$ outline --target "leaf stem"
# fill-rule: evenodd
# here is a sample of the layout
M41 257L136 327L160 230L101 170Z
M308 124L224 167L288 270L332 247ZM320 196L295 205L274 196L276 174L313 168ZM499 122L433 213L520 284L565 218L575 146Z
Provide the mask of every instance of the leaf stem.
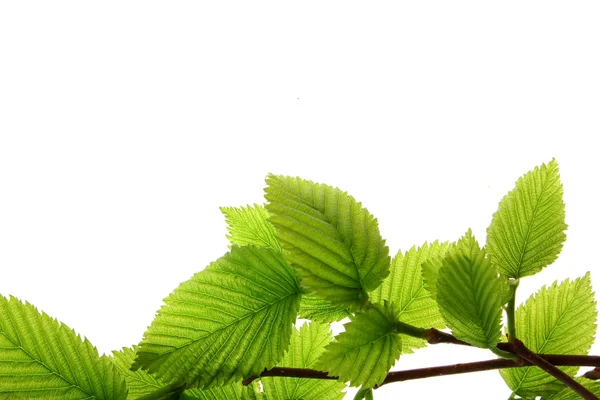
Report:
M430 344L449 343L470 346L470 344L460 340L448 333L439 330L435 328L424 329L400 321L396 321L394 328L397 333L403 334L425 340Z
M516 339L515 317L516 299L516 290L519 284L519 279L508 279L508 286L510 293L509 301L508 301L506 309L507 318L508 336L508 340L511 342Z

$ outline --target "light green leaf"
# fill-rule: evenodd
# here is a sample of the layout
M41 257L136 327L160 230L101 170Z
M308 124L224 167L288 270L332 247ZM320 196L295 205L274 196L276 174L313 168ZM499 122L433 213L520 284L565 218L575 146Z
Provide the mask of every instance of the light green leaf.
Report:
M286 257L302 278L302 284L333 303L349 308L353 311L360 310L368 304L368 293L378 287L389 272L389 250L379 232L377 220L355 199L339 189L297 178L268 175L265 197L269 202L266 207L271 215L270 221L275 225L279 242L284 249Z
M279 399L294 400L310 399L329 400L343 399L344 395L342 391L346 385L338 381L292 378L266 377L261 379L267 400L275 400ZM292 334L289 350L283 359L277 365L283 367L313 369L319 357L323 352L325 347L332 339L329 325L314 322L306 324Z
M232 244L241 246L252 245L271 248L278 251L282 250L276 238L275 227L268 221L269 215L264 206L255 204L254 206L249 206L237 208L233 207L221 207L220 210L225 216L228 227L229 234L227 237Z
M519 178L514 189L502 199L487 231L487 249L500 273L512 278L518 278L534 274L555 261L561 250L566 237L564 232L567 227L565 223L565 205L562 198L563 188L560 180L557 161L553 160L547 164L543 164Z
M459 241L458 250L445 257L437 281L437 299L442 315L456 337L473 345L486 348L494 348L499 340L501 332L500 324L501 320L501 286L496 271L485 254L484 249L476 253L472 250L472 246L462 248Z
M36 308L29 303L24 303L11 296L9 300L0 295L0 398L21 399L76 399L89 398L113 400L127 399L127 391L125 383L108 360L99 357L98 352L87 339L83 339L68 327L45 314L38 312Z
M470 258L474 258L478 257L480 252L482 249L475 237L474 237L470 228L469 228L465 235L456 242L454 250L459 253L466 257Z
M127 399L134 399L151 393L166 385L161 380L143 370L133 371L130 369L135 359L135 350L130 348L123 348L121 351L112 351L112 357L107 357L115 366L126 382L129 391Z
M338 335L333 342L328 345L317 363L317 369L327 371L330 376L338 376L342 382L349 382L353 386L371 387L382 383L391 367L395 364L401 353L402 344L400 335L396 333L395 327L397 311L393 309L393 305L372 304L365 312L357 313L354 320L344 325L345 331Z
M211 388L201 389L194 389L186 390L178 400L254 400L259 398L258 386L254 384L247 386L243 386L241 382L239 382L234 384L225 386L219 386Z
M439 274L439 271L443 263L444 257L440 256L436 257L432 257L421 264L423 283L425 288L429 294L430 297L435 301L437 301L437 282Z
M181 394L184 390L182 385L169 386L158 378L150 374L143 370L132 371L130 366L134 363L135 357L135 348L123 348L121 351L112 351L112 357L107 357L108 360L112 362L125 381L129 390L127 399L137 399L144 396L161 392L160 396L154 396L155 398L166 399L179 399Z
M276 238L275 227L268 221L269 215L263 206L257 205L238 208L228 207L222 207L221 210L226 217L230 234L228 238L232 244L241 246L248 245L254 245L271 248L277 251L282 251L282 250ZM347 308L339 305L334 305L313 293L303 294L300 305L299 317L302 318L326 322L335 322L343 319L351 315Z
M542 400L581 400L581 396L568 387L564 387L559 391L550 395L542 397ZM597 396L600 396L600 384L599 382L584 378L574 378L575 380L591 392Z
M345 318L351 317L352 313L348 309L332 303L320 297L314 293L303 294L301 301L299 313L299 318L308 319L320 322L328 323L340 321Z
M191 387L195 386L224 385L260 373L263 369L272 367L282 358L287 347L297 313L301 294L297 278L281 254L270 249L252 246L239 247L233 246L231 251L182 284L169 296L146 332L137 352L133 369L142 368L156 374L166 382L185 381Z
M550 288L544 287L534 295L529 298L524 305L519 306L516 312L516 336L532 351L536 353L572 355L586 355L589 351L594 340L597 316L596 305L592 291L589 273L571 282L567 280L558 285L556 281ZM545 392L556 392L558 383L556 379L536 367L525 367L521 368L501 370L500 373L509 387L518 394L523 396L535 394L539 395ZM571 376L578 372L578 367L561 367L559 368Z
M426 243L418 249L414 247L404 254L400 252L393 258L390 270L390 274L379 287L370 294L371 302L383 304L384 300L393 303L398 312L397 319L405 323L422 328L434 328L443 329L446 325L440 313L436 302L429 294L425 288L421 268L422 264L433 259L442 258L451 247L449 243L438 243L437 241L430 244ZM402 334L402 354L413 353L412 349L420 348L427 345L427 341Z
M457 242L451 243L444 252L437 255L433 255L423 262L421 266L424 285L425 289L429 292L430 296L435 300L437 299L437 281L439 273L439 269L442 267L444 257L452 253L459 251L463 254L472 258L476 256L481 249L470 228L464 236L460 238Z

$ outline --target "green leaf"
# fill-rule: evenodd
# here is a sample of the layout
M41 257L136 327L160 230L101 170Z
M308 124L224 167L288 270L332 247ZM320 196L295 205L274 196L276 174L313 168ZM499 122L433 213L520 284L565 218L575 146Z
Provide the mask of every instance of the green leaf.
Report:
M180 400L254 400L259 398L258 387L252 384L248 386L244 386L239 382L234 384L225 386L219 386L211 388L201 389L191 389L184 392L180 398Z
M228 227L229 234L227 237L231 244L240 246L253 245L271 248L278 251L282 250L276 238L275 227L268 221L269 215L264 206L255 204L254 206L250 206L237 208L233 207L221 207L220 210L225 216Z
M142 370L134 371L130 370L135 358L135 350L131 348L123 348L121 351L112 351L112 357L107 357L107 359L113 363L125 381L129 390L128 399L134 399L151 393L166 385L162 381Z
M386 305L372 304L365 312L357 313L354 320L344 325L345 331L338 335L333 342L328 345L317 363L317 369L328 371L330 376L338 376L342 382L349 382L353 386L372 387L382 383L388 372L400 355L402 346L400 335L396 333L395 327L397 311L391 306L386 303Z
M541 400L580 400L581 396L568 387L563 387L561 390L555 393L548 396L544 396ZM600 396L600 383L596 381L591 380L584 378L573 378L591 392L597 396Z
M230 234L228 238L232 244L241 246L250 245L255 245L272 249L281 252L282 250L276 238L275 227L268 221L269 215L263 206L257 205L239 208L227 207L222 207L221 210L226 217ZM325 322L335 322L343 319L351 315L347 307L332 304L313 293L309 293L302 296L300 305L299 316L303 318Z
M308 319L315 321L327 323L336 322L352 316L352 314L348 309L332 303L320 297L314 293L303 294L301 301L299 313L299 318Z
M266 377L261 379L267 399L272 400L280 399L293 400L311 399L330 400L342 399L345 394L341 391L347 386L338 381L292 378ZM309 324L305 324L297 331L292 334L289 350L283 359L277 365L283 367L313 369L318 359L323 352L325 347L332 339L329 325L313 322Z
M535 274L546 266L554 262L561 250L566 237L564 232L567 227L565 223L565 205L562 198L563 188L560 180L557 161L553 160L547 164L543 164L519 178L514 189L502 199L487 231L487 248L493 262L501 273L513 279Z
M137 399L143 396L147 396L153 394L153 398L162 399L173 399L178 400L184 389L181 384L173 386L168 385L155 376L151 375L143 370L132 371L131 366L135 359L135 353L136 347L132 348L123 348L121 351L112 351L112 357L107 357L108 360L112 362L125 381L129 390L127 399Z
M233 246L231 251L182 284L169 296L146 332L137 352L133 369L143 368L157 375L166 382L185 381L191 387L195 386L224 385L260 373L263 369L273 367L283 356L287 348L300 301L300 290L297 278L281 254L270 249L252 246L241 247Z
M389 272L389 250L379 232L377 220L355 199L339 189L297 178L268 175L265 197L269 202L266 207L271 215L270 221L276 226L278 239L285 251L286 257L302 278L302 284L334 304L341 305L355 311L360 310L368 304L368 297L367 293L377 288Z
M113 400L118 399L126 399L127 393L125 383L108 360L99 357L98 352L87 339L83 339L68 327L36 309L32 304L22 302L11 296L9 300L0 295L0 398L21 399L76 399L89 398Z
M516 335L532 352L545 354L584 355L588 353L594 340L597 316L596 305L592 291L589 273L571 282L567 280L558 285L556 281L550 288L544 287L534 295L529 298L524 305L519 306L516 312ZM526 367L521 368L501 370L500 373L509 387L518 394L523 396L556 392L558 383L555 378L536 367ZM578 372L578 367L561 367L559 368L571 376Z
M458 250L445 257L439 272L437 283L437 299L442 315L456 337L473 345L486 348L494 348L499 340L501 332L500 324L501 320L501 289L496 270L491 264L483 249L475 253L472 246L462 247L459 240Z
M450 243L438 243L437 241L430 244L425 243L421 248L414 247L404 254L400 252L393 258L390 270L390 274L379 287L370 294L371 302L383 304L385 300L393 304L398 312L397 319L405 323L418 327L443 329L446 325L439 311L436 301L430 296L425 287L422 275L421 264L444 256L451 247ZM402 334L402 354L413 353L412 349L420 348L427 345L427 341Z
M432 257L426 261L422 263L421 267L422 271L422 275L424 287L428 292L430 297L435 301L437 307L437 282L439 274L439 271L443 263L444 257L439 256L437 257Z
M437 299L437 281L440 269L443 263L444 257L450 254L459 251L463 254L473 258L479 253L480 247L473 235L471 229L469 229L464 236L460 238L457 242L449 244L445 251L437 255L433 255L423 262L421 266L424 285L425 289L429 292L430 296L435 300Z

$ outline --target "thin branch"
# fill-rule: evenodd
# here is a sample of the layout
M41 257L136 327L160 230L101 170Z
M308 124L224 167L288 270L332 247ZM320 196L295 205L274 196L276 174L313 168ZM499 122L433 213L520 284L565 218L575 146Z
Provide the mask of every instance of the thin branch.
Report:
M395 382L440 376L509 368L515 368L534 365L526 360L493 359L483 361L425 368L400 371L395 371L389 372L381 385ZM261 377L287 377L313 379L317 379L338 380L337 376L328 376L327 372L308 369L277 367L270 370L265 370L258 376L251 377L243 381L243 385L248 385L253 381ZM565 355L539 354L538 357L553 365L564 366L600 366L600 356L575 356ZM509 343L503 343L498 346L507 352L512 348Z
M247 386L255 380L261 377L289 377L298 378L313 379L332 380L336 380L339 378L335 376L329 376L327 372L320 371L309 369L295 368L279 367L275 367L269 370L265 370L258 376L253 376L242 381L243 385Z

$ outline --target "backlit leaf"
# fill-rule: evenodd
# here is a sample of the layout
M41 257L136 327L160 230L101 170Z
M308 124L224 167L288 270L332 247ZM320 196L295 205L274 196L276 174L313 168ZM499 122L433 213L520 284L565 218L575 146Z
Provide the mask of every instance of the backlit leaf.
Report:
M285 399L290 400L314 399L325 400L332 400L341 399L345 396L342 390L347 386L338 381L294 378L266 377L261 379L267 400ZM289 350L283 359L277 365L284 367L313 369L319 357L323 352L325 347L332 339L329 325L314 322L306 324L292 334Z
M156 374L166 382L185 381L191 386L225 385L259 373L264 369L272 367L282 358L287 347L297 313L300 296L299 283L293 271L279 253L271 249L252 246L239 247L233 246L231 251L182 284L165 299L165 303L146 332L137 352L133 369L142 368Z
M501 289L499 279L496 271L486 256L485 251L481 249L477 253L473 251L473 246L461 247L459 240L458 250L445 257L439 272L437 283L437 299L442 315L456 337L473 345L486 348L495 347L500 338L501 306Z
M335 305L313 293L303 294L301 301L299 313L299 318L328 323L340 321L345 318L352 316L352 314L348 309L338 305Z
M112 400L127 399L127 390L124 382L111 363L104 358L100 358L96 349L87 339L83 339L72 330L44 313L38 312L36 308L28 303L24 303L11 296L9 300L0 295L0 399L85 399L90 398Z
M550 288L543 287L516 310L516 335L531 351L538 353L572 355L586 355L589 351L594 340L597 316L596 305L592 291L589 273L582 278L571 281L567 280L558 285L556 281ZM560 385L553 377L536 367L526 367L522 368L500 370L500 373L509 387L517 393L524 396L534 394L538 395L555 392ZM578 371L578 367L559 367L568 374L573 375Z
M519 178L514 189L502 199L487 231L487 249L500 273L512 278L518 278L534 274L555 261L561 250L566 237L564 232L567 227L565 223L565 205L562 198L563 188L560 180L557 161L553 160L547 164L543 164Z
M317 369L327 371L330 376L339 376L341 381L348 382L353 386L372 387L383 382L388 372L400 356L402 347L400 335L396 333L395 326L396 321L395 316L397 312L389 305L372 304L366 311L357 313L354 320L345 324L345 332L340 333L327 347L317 363Z
M358 202L345 192L327 185L318 184L298 178L268 175L265 196L268 202L266 207L271 216L270 220L276 228L278 240L284 249L286 257L302 278L302 284L331 302L349 308L353 311L360 310L368 304L368 293L378 287L389 272L389 250L379 232L377 220Z
M434 328L443 329L446 325L440 313L436 302L425 289L421 268L423 263L440 258L452 247L449 243L438 243L437 241L430 244L426 243L418 249L414 247L404 254L400 252L393 258L390 270L390 274L379 287L370 294L371 301L378 303L388 302L393 303L398 312L397 319L405 323L422 328ZM412 349L426 346L426 341L402 334L402 354L412 353Z
M269 215L264 206L254 204L254 206L249 206L237 208L233 207L221 207L221 212L225 215L229 233L228 238L232 244L241 246L252 245L271 248L281 252L281 247L277 241L273 225L268 221Z

